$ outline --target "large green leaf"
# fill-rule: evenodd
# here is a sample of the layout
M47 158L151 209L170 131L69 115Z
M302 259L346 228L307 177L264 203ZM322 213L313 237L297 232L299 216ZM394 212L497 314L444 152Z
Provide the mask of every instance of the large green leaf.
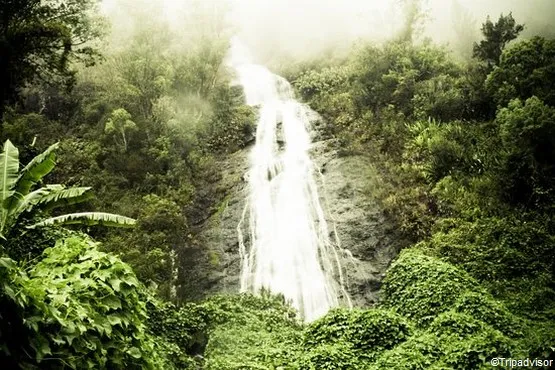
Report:
M13 223L17 222L18 218L23 212L31 210L35 204L39 202L41 198L54 191L63 189L62 185L55 186L47 185L47 186L36 190L25 196L17 192L11 195L4 203L4 208L6 209L7 215L5 226L8 229L13 226Z
M65 189L61 189L50 193L42 197L37 204L41 209L46 211L63 206L66 206L83 202L89 200L94 196L88 191L92 188L88 187L75 187L73 188Z
M75 213L49 218L28 227L30 229L52 225L62 224L66 225L70 224L93 225L100 225L118 227L133 227L136 222L134 219L114 214L98 212L84 212L82 213Z
M31 188L46 175L51 172L55 165L55 155L54 151L59 147L59 142L52 145L42 153L32 159L21 171L16 183L15 190L24 196L28 194Z
M4 201L14 193L13 187L17 179L19 167L19 154L17 149L8 139L4 145L4 149L2 153L0 153L0 208L0 236L2 233L7 220L8 211L4 205Z
M9 210L9 219L14 221L24 212L31 212L35 209L39 209L43 211L47 211L59 207L80 203L88 200L93 196L89 191L91 187L78 187L67 189L62 185L54 184L56 185L47 185L36 190L22 197L20 193L14 193L11 198L18 203L12 202L13 206Z
M89 193L90 187L78 187L67 189L65 189L63 185L55 184L51 184L40 188L32 192L21 198L16 207L13 207L10 214L16 217L23 212L31 212L34 207L40 208L40 210L47 211L61 206L70 205L86 201L92 197L92 193Z

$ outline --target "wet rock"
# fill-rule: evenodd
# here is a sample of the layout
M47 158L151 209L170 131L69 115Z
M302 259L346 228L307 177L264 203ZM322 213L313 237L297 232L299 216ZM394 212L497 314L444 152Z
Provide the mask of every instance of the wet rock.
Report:
M322 178L321 194L324 198L327 210L327 220L330 225L334 225L342 248L348 250L353 257L353 261L344 261L346 268L346 282L354 304L358 306L364 306L376 302L383 274L398 251L400 235L395 231L392 223L385 215L379 201L373 194L372 189L380 185L380 178L377 170L367 158L362 156L339 156L333 148L333 142L329 140L315 143L313 149L314 160L319 168L325 169L325 174Z
M341 249L345 250L343 260L347 288L355 306L369 306L377 301L384 273L398 251L400 245L400 236L393 224L385 215L379 201L373 194L372 189L380 186L380 177L375 167L365 156L339 156L333 139L316 141L312 146L311 155L315 164L315 173L318 178L320 195L327 214L327 219L334 241L336 231ZM239 288L240 265L238 235L238 226L244 214L248 192L247 176L248 166L248 158L251 148L247 148L223 159L218 165L222 174L218 187L222 189L225 195L215 213L199 227L198 234L199 241L211 257L210 286L208 294L220 292L237 292ZM244 217L244 237L248 238L248 217ZM317 131L312 134L314 138L324 138Z
M217 185L222 191L223 196L211 217L198 227L197 234L198 241L211 257L208 278L211 284L207 294L223 292L237 292L239 288L239 277L240 273L239 250L237 227L241 220L245 206L245 201L248 195L248 158L251 148L247 148L221 159L218 163L221 173L221 179Z

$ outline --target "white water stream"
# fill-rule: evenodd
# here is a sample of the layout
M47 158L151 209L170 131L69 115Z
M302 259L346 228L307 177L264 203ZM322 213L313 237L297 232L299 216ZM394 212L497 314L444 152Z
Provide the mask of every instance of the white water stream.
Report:
M251 63L250 53L235 39L230 52L230 63L236 72L239 82L243 87L248 105L259 107L259 119L257 124L256 141L250 157L250 169L248 174L249 196L242 221L238 228L241 262L241 291L251 291L257 294L263 287L275 293L282 293L299 311L304 320L311 321L323 315L331 308L340 305L340 297L350 305L350 301L344 289L339 254L339 246L332 242L318 192L316 179L319 174L309 155L311 143L309 134L310 126L310 117L314 117L315 113L294 99L291 86L285 79L272 73L265 67ZM250 237L246 241L243 232L243 222L248 215Z

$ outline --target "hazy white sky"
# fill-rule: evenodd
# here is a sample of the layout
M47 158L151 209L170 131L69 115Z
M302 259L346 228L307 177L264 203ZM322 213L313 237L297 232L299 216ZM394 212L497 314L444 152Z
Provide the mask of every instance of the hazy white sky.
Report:
M227 21L255 51L259 49L266 53L270 51L277 53L282 52L299 55L310 52L317 52L330 45L346 45L358 38L374 40L382 40L392 36L403 21L399 5L402 0L104 0L102 7L106 13L116 17L118 24L124 24L134 17L129 10L148 8L147 13L166 19L175 29L186 29L188 25L183 23L184 15L196 4L201 4L204 9L222 9L229 6ZM474 33L478 34L480 25L489 14L496 19L500 13L507 13L512 10L517 21L532 25L532 32L542 32L553 27L551 23L555 13L555 0L423 0L429 15L425 33L439 42L453 41L456 35L453 25L455 17L463 10L475 22ZM455 1L459 6L454 8Z

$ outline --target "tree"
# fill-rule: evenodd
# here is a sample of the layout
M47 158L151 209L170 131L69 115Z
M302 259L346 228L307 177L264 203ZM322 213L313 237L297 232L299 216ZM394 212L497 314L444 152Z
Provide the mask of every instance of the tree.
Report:
M94 0L0 0L0 79L2 83L0 90L0 118L4 111L5 104L16 99L18 95L18 90L26 84L37 79L52 82L59 81L72 84L73 80L73 73L70 68L71 62L78 61L88 64L93 64L99 55L91 43L101 35L103 28L99 17L95 15L98 1Z
M550 40L540 37L535 37L529 40L521 41L503 52L498 68L493 69L486 82L486 88L498 106L506 106L509 101L515 98L526 99L536 96L548 105L555 107L555 92L551 85L555 79L555 40Z
M490 71L495 66L499 64L500 58L503 50L507 44L518 36L520 32L524 30L524 26L516 23L511 12L506 16L501 15L497 22L494 24L488 15L486 22L482 24L481 31L485 38L479 44L474 42L473 52L473 56L487 63L487 66Z
M514 203L520 203L532 207L536 207L544 205L551 206L555 197L555 109L544 104L541 100L534 96L523 103L520 99L512 100L507 107L500 110L497 115L496 121L500 128L500 134L505 152L500 176L505 188L507 197Z
M30 190L46 175L51 172L55 165L55 156L54 152L58 147L58 143L51 146L41 154L36 157L19 172L19 154L17 149L8 139L4 145L4 149L0 156L0 238L4 239L17 224L20 217L25 214L32 215L38 215L40 211L46 212L59 207L83 202L90 198L89 187L78 187L66 188L62 185L46 185L33 191ZM135 224L135 220L122 216L113 214L96 212L82 212L46 218L27 227L31 229L56 224L81 224L92 225L99 224L110 226L130 227Z
M128 145L128 139L126 133L131 131L135 131L137 128L136 124L131 120L131 116L125 109L121 108L113 111L109 119L106 123L105 128L105 132L108 134L113 134L115 142L119 145L123 145L124 151L127 151ZM121 143L118 137L121 136Z
M423 8L423 4L422 0L399 0L403 8L404 23L400 35L400 39L407 42L412 43L415 37L419 35L422 31L423 26L426 16L426 12Z

